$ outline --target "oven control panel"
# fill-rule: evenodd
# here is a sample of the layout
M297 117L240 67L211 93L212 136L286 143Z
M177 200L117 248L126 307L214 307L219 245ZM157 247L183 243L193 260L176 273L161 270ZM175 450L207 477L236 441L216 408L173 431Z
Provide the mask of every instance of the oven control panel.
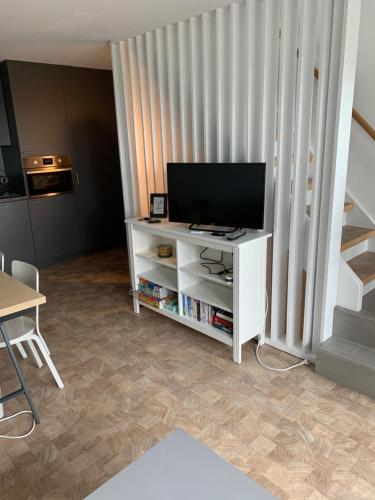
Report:
M23 166L25 170L35 169L52 168L67 167L71 166L71 159L69 155L62 154L60 155L32 156L26 157L23 158Z

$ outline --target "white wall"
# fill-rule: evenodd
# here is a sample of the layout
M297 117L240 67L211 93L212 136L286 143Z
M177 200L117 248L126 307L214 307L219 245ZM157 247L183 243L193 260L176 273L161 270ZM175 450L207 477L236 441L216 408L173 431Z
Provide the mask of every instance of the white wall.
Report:
M354 108L375 128L375 31L373 27L375 19L375 0L362 0L362 4L359 43L354 101ZM347 187L350 192L358 201L373 219L375 219L375 198L374 194L375 176L375 142L353 119L350 148Z

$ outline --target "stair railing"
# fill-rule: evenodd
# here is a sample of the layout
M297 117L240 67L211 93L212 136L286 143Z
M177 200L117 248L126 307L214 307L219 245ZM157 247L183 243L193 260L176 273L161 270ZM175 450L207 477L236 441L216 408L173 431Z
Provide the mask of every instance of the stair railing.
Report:
M372 139L375 140L375 128L371 126L359 112L354 108L352 110L352 116L355 121L359 124ZM314 75L317 80L319 77L319 71L316 67L314 70Z

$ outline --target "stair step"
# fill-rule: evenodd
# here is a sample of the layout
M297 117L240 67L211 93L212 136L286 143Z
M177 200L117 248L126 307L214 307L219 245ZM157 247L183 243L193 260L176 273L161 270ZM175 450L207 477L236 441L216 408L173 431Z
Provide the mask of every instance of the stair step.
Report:
M347 249L375 236L375 229L372 229L360 227L346 225L343 226L341 247L341 251L347 250Z
M354 206L354 203L350 202L345 202L344 207L344 212L347 213L353 210ZM311 207L309 204L306 209L307 215L310 216L311 212Z
M364 300L364 306L362 310L357 312L346 309L340 307L336 307L334 313L333 332L333 336L345 338L345 339L362 345L375 350L375 310L372 310L372 304ZM375 291L369 294L370 301L373 297L372 295Z
M369 283L375 279L375 252L367 251L350 260L347 263L363 283L365 285Z
M375 350L340 337L333 336L319 346L316 357L316 373L345 386L367 395L373 398L375 397Z

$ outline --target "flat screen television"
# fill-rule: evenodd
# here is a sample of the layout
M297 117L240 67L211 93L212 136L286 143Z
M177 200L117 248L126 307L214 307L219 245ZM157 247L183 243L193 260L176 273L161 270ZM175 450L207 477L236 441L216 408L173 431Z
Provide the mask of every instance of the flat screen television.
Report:
M167 163L169 218L170 222L180 222L201 225L210 225L242 228L263 229L264 223L265 178L266 168L265 163Z

